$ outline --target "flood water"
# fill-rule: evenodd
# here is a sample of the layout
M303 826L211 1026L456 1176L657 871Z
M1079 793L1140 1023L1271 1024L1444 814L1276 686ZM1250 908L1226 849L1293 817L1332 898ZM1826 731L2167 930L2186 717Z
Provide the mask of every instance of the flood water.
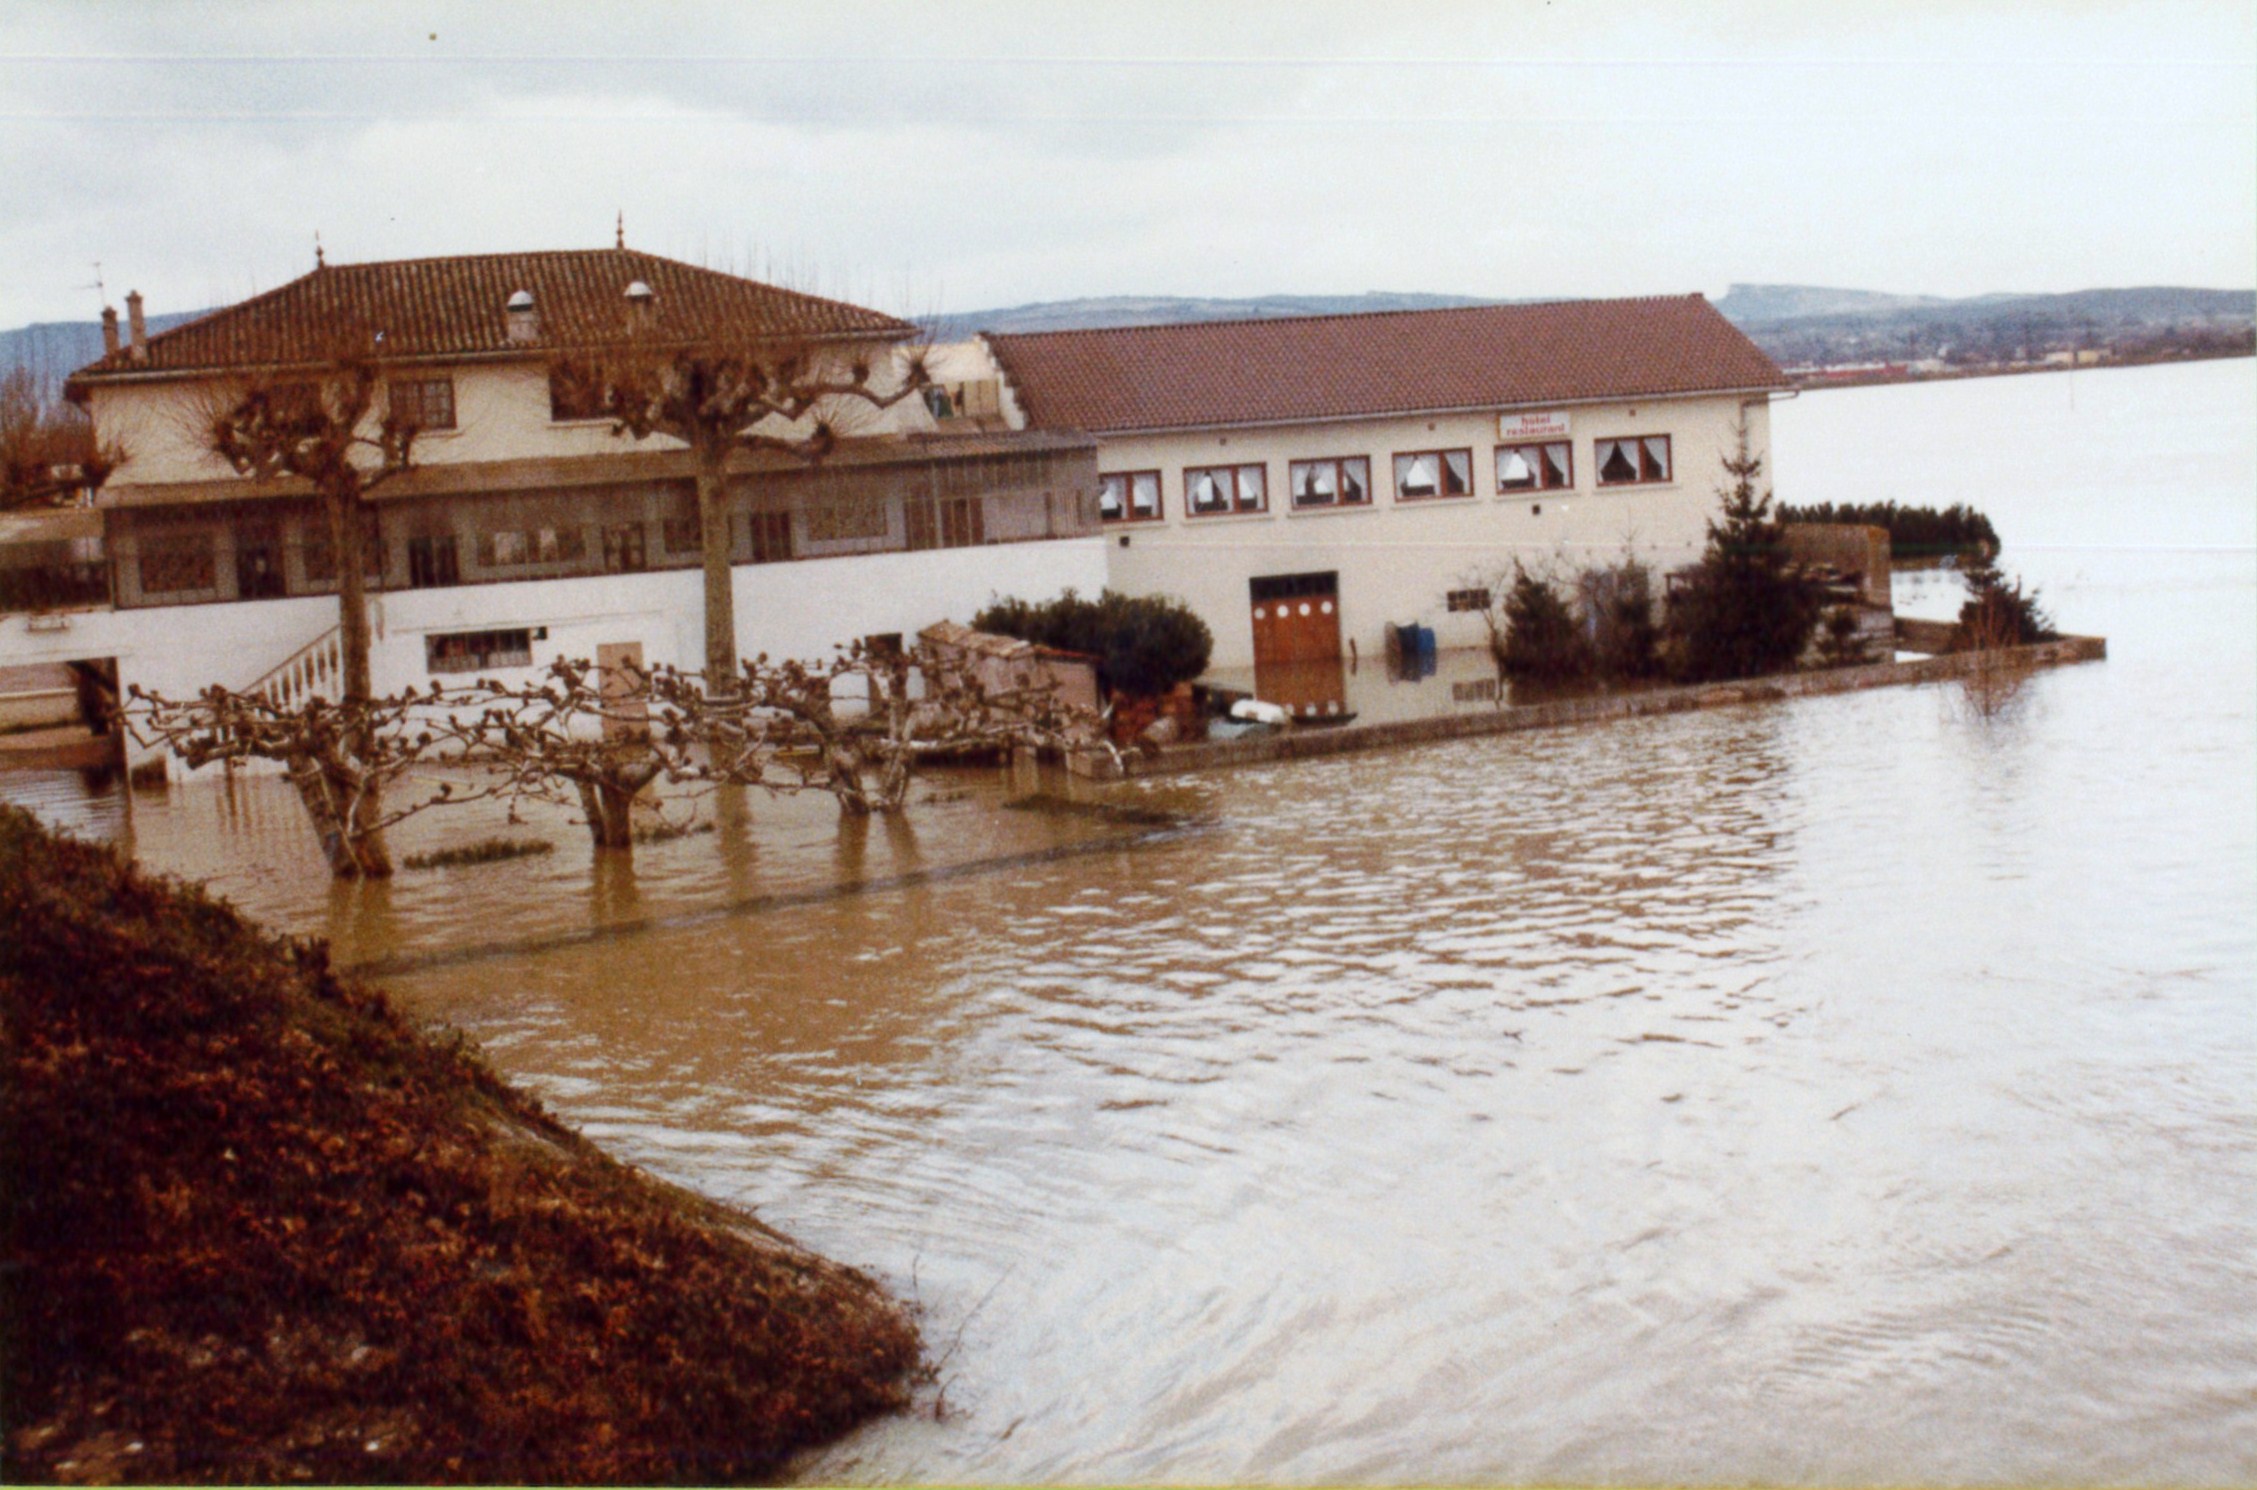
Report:
M1125 785L1110 798L1193 814L1204 826L1157 834L1082 814L996 811L1004 782L944 782L909 832L840 834L827 806L750 801L711 832L644 850L635 874L599 873L562 826L553 856L412 877L374 895L329 890L290 802L265 781L119 800L57 779L0 784L162 866L207 876L257 914L401 967L389 981L415 1010L474 1034L501 1069L618 1154L760 1215L919 1301L941 1381L920 1414L875 1424L800 1467L815 1480L2251 1483L2257 1469L2257 385L2244 361L1815 393L1774 411L1779 479L1798 500L1973 501L2066 630L2107 635L2109 660L2039 675L1988 718L1951 685L1882 691ZM1900 609L1948 617L1959 595L1948 574L1899 576Z

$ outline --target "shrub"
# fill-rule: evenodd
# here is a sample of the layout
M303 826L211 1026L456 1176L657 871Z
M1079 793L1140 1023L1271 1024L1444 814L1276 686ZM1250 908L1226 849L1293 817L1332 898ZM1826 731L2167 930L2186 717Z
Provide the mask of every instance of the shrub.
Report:
M1672 598L1670 612L1675 670L1688 681L1703 681L1757 676L1791 669L1804 652L1822 604L1816 588L1790 567L1782 525L1772 514L1770 494L1756 489L1763 461L1750 452L1745 422L1737 429L1737 451L1721 463L1730 481L1719 491L1723 501L1720 518L1709 521L1705 555L1687 583Z
M1638 561L1627 558L1615 565L1587 567L1575 577L1579 611L1598 675L1612 679L1633 679L1653 676L1658 670L1659 627L1656 621L1650 570Z
M1213 637L1205 622L1180 601L1164 596L1132 597L1107 589L1095 600L1085 599L1070 589L1056 599L1039 603L1002 598L973 617L973 628L1096 657L1101 683L1109 689L1132 695L1161 695L1205 672L1212 649Z
M1958 615L1960 647L1979 650L2049 640L2056 634L2046 613L2040 608L2036 589L2025 592L2018 578L2010 581L1987 559L1965 570L1961 576L1969 594Z
M510 839L496 837L424 854L410 855L403 860L403 867L412 871L466 866L548 854L555 850L552 842L540 839Z
M1818 660L1823 667L1832 668L1863 665L1871 660L1866 639L1859 633L1859 617L1855 608L1848 605L1835 605L1825 612L1818 640Z
M1893 556L1912 557L1975 554L1996 555L2001 543L1987 515L1958 502L1941 510L1930 507L1901 506L1893 501L1874 504L1820 504L1804 507L1782 505L1779 510L1781 522L1796 523L1872 525L1888 529Z
M1568 681L1589 676L1594 666L1592 647L1565 598L1553 584L1535 575L1516 562L1514 579L1503 603L1502 637L1492 632L1492 649L1502 670L1513 677L1554 682Z

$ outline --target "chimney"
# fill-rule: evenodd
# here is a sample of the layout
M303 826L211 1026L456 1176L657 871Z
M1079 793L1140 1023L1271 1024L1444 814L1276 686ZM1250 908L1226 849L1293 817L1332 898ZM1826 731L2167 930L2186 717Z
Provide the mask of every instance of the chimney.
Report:
M131 356L134 361L146 361L148 357L146 326L143 305L143 298L138 290L127 293L126 300Z
M645 332L655 328L655 293L647 283L639 279L630 283L625 291L628 308L628 325L631 332Z
M532 291L520 288L507 299L505 310L507 340L516 344L529 344L537 339L539 330L537 309Z
M101 313L102 331L105 357L114 357L120 349L121 339L118 313L115 307L105 305Z

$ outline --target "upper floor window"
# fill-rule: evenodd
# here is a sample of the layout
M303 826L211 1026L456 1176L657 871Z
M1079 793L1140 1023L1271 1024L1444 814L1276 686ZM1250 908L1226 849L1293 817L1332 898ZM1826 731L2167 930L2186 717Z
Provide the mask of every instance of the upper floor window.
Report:
M1258 513L1267 511L1266 467L1260 463L1235 466L1188 468L1184 471L1185 506L1192 517L1235 513Z
M1596 440L1594 452L1600 486L1668 482L1671 478L1671 437L1666 434Z
M1156 521L1164 516L1159 471L1140 471L1099 475L1099 517L1106 522L1137 521Z
M561 363L550 366L549 385L552 421L558 422L602 418L607 414L601 381L593 369L577 363Z
M1298 508L1367 505L1371 502L1370 464L1368 457L1356 456L1290 462L1289 483L1293 507Z
M1470 449L1400 453L1394 456L1395 497L1399 501L1468 496L1472 494Z
M1559 489L1573 487L1572 444L1566 441L1500 446L1496 449L1497 490L1501 492Z
M389 406L394 419L422 431L454 430L457 426L453 383L451 377L392 380L388 390Z

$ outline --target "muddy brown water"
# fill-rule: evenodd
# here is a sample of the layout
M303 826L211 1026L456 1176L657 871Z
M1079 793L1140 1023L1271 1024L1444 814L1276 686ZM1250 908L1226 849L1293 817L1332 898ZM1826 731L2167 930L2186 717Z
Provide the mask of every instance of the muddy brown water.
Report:
M379 894L331 891L288 800L267 781L122 799L70 777L13 777L0 791L213 883L258 914L381 962L413 1008L473 1033L500 1067L616 1153L759 1214L921 1302L940 1377L923 1413L873 1425L800 1467L813 1480L1627 1480L2245 1483L2257 1478L2257 416L2248 362L1817 393L1777 412L1778 459L1809 500L1975 500L2067 626L2109 636L2109 661L2037 675L1987 719L1953 686L1900 689L1145 783L1106 796L1202 821L1172 834L1080 813L998 810L1023 781L948 779L905 829L842 832L821 802L703 807L722 828L644 850L633 873L598 872L562 823L553 856L402 878ZM1957 601L1949 574L1900 575L1902 608L1945 616ZM1904 430L1922 429L1929 489L1903 486Z

